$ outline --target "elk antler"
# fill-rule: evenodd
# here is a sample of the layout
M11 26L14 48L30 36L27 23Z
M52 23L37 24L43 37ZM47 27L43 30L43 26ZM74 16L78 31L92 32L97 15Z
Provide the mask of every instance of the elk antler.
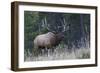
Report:
M50 30L50 26L47 22L47 18L45 17L42 21L42 27L45 27L49 32Z
M62 25L63 27L62 32L64 32L70 29L69 28L69 27L64 17L62 21L61 19Z

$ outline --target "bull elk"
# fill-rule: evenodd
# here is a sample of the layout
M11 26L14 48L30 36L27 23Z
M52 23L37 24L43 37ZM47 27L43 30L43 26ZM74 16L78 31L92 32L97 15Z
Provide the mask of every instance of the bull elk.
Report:
M34 40L34 49L40 49L44 48L48 49L49 48L53 48L53 47L58 45L62 40L64 37L63 32L67 31L66 30L66 25L68 25L64 22L66 21L64 20L62 25L63 27L63 31L58 33L50 32L48 32L44 34L37 35L35 39ZM45 24L46 28L48 28L49 31L49 27L47 26L49 26L46 21L46 18L45 20L46 26Z
M60 34L62 33L57 34L51 33L53 32L48 32L48 33L40 35L37 36L34 40L34 47L37 48L52 48L54 46L58 45L61 41L63 37L64 36Z

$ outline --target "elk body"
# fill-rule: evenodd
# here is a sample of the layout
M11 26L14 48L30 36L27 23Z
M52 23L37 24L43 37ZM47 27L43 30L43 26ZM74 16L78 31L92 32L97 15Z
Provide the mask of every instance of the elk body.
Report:
M38 35L34 40L34 47L37 48L52 48L54 46L58 45L62 39L62 35L58 34L55 34L51 32L47 32L49 33Z

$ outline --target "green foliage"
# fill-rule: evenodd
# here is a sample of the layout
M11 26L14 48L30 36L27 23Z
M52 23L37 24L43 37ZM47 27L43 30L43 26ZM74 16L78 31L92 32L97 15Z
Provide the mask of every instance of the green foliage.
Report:
M25 43L25 49L29 49L27 48L32 49L33 45L32 47L33 43L33 40L38 34L36 30L37 28L38 30L38 26L37 23L39 18L38 13L39 12L31 12L25 11L24 14L24 24L25 22L24 29L24 33L25 39L24 37Z

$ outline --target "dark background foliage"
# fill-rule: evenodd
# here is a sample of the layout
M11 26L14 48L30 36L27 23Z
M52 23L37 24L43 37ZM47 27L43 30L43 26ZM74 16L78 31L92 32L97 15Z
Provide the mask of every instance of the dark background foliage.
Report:
M86 46L86 42L89 41L90 41L90 14L69 13L64 13L48 12L43 12L29 11L25 11L24 14L24 44L25 44L24 48L27 50L33 51L32 50L34 46L33 43L34 39L37 35L42 34L49 32L54 32L59 33L63 31L64 31L63 34L65 36L63 42L64 44L68 45L68 48L72 48L73 46L73 44L76 48L80 48L82 46L86 47L84 46ZM80 43L81 42L83 43Z

